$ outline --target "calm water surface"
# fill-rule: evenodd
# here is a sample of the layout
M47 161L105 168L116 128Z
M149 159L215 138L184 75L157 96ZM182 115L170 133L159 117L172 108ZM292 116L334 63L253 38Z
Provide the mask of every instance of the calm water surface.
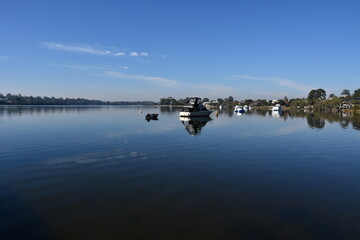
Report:
M281 116L270 112L251 112L240 116L227 112L221 112L217 118L212 114L210 119L178 119L178 109L144 108L143 114L139 114L140 107L0 107L0 235L2 239L237 239L360 239L360 117L340 114L298 113L286 113ZM146 122L144 114L149 113L159 113L159 120Z

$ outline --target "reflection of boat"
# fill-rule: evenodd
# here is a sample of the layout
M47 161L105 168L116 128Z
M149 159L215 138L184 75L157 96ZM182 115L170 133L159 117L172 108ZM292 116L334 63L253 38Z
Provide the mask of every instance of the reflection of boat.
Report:
M145 117L145 119L149 122L151 120L158 120L157 116L158 118L158 114L150 114L148 113Z
M245 113L245 109L241 106L236 105L234 108L234 112L237 113Z
M201 98L197 97L191 97L193 98L189 98L188 102L180 112L179 115L182 117L197 117L208 116L213 112L209 110L202 104L201 103Z
M280 115L281 111L272 111L271 114L272 117L280 117Z
M188 133L193 136L201 134L201 128L205 126L207 122L213 120L209 117L208 116L204 117L180 117L179 119L183 124Z
M272 111L281 111L282 109L281 110L281 105L280 104L276 104L272 109Z

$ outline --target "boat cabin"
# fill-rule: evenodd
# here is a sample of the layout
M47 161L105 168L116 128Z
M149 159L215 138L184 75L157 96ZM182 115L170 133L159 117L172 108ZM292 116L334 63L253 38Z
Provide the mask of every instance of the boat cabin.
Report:
M189 98L189 99L187 103L188 104L192 106L199 106L201 102L201 98L197 97L193 97Z

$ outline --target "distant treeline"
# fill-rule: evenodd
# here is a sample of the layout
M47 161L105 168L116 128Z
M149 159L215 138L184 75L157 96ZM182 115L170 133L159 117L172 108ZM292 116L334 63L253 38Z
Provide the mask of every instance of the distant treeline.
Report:
M0 105L153 105L157 103L150 101L118 101L112 102L110 101L92 100L81 98L63 98L47 97L35 96L37 97L29 96L22 96L21 94L15 95L9 93L5 95L0 93Z

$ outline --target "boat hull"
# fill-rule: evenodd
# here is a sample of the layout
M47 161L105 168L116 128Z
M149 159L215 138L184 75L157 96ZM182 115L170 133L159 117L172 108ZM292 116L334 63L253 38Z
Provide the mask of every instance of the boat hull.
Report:
M206 111L192 112L182 111L178 114L182 117L204 117L208 116L213 112L211 111Z

